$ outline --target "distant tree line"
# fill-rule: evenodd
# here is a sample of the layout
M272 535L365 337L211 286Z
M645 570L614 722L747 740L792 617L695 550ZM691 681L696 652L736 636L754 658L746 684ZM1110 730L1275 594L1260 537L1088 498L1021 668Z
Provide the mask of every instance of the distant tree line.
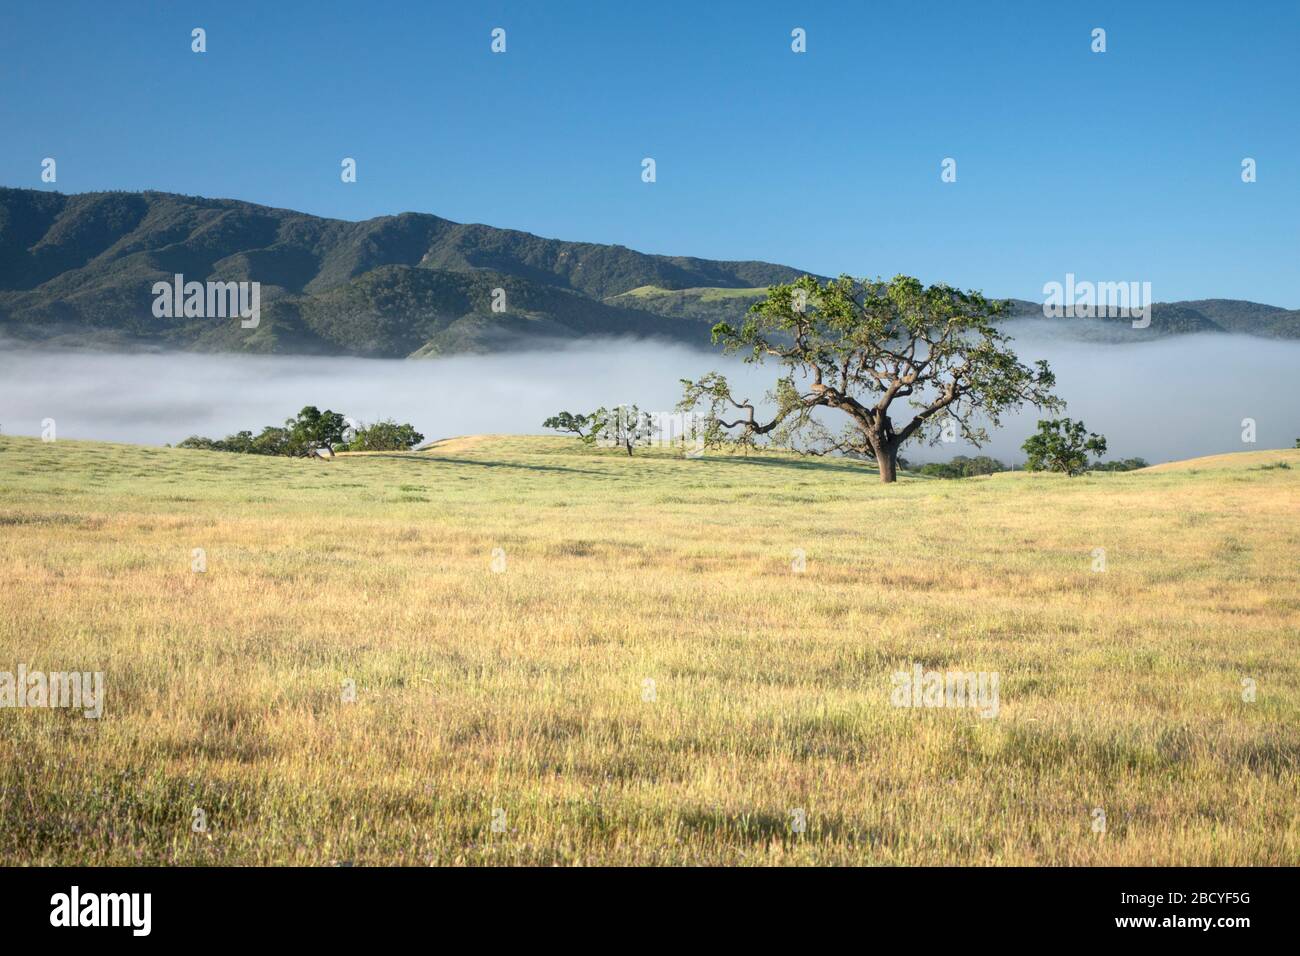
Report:
M915 472L923 476L947 479L958 479L1016 470L999 460L986 456L970 457L959 455L947 462L931 462L920 466ZM1094 461L1090 464L1083 462L1081 468L1079 460L1068 455L1050 461L1045 454L1041 459L1037 459L1026 465L1026 469L1032 471L1056 471L1064 473L1079 474L1084 471L1107 472L1125 472L1148 467L1149 463L1144 458L1136 457L1107 462ZM1068 471L1063 462L1069 460L1075 471Z
M1150 463L1139 457L1135 457L1109 462L1094 462L1089 470L1104 472L1124 472L1148 467Z
M314 406L306 406L295 417L287 419L283 426L266 426L256 436L252 431L244 430L220 439L192 436L179 443L177 447L238 453L296 457L314 456L323 451L332 453L339 451L391 451L408 450L423 441L425 437L408 424L400 424L388 419L351 429L343 414L329 410L321 411Z
M984 455L972 457L957 455L948 463L935 462L924 464L918 469L918 473L924 476L951 479L988 475L1009 470L1001 461Z

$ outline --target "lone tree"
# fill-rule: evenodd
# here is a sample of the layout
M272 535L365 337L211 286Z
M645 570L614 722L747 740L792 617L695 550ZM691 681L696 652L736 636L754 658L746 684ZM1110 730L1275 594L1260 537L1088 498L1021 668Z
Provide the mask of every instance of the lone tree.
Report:
M611 410L602 406L588 415L578 414L563 411L543 421L543 428L574 433L585 443L608 447L623 447L631 457L635 447L649 443L654 436L653 420L648 413L641 412L636 405L626 406L620 405Z
M596 438L596 434L602 423L598 419L598 413L593 412L589 415L571 413L567 411L562 411L557 414L548 418L542 423L542 427L549 429L576 434L584 443L593 443Z
M641 411L637 405L620 405L611 410L600 408L592 416L600 418L601 426L597 433L597 445L623 447L629 457L633 455L633 448L651 443L654 436L653 420L649 414Z
M1027 403L1054 411L1064 404L1049 391L1056 381L1045 360L1026 367L1009 347L1009 337L995 330L991 320L1003 312L1006 304L944 285L924 286L916 279L900 275L891 280L857 281L845 276L822 283L807 275L793 283L771 286L765 300L752 306L739 329L724 321L713 328L713 341L727 354L742 354L746 362L761 363L771 357L786 369L769 396L777 407L771 420L761 423L750 400L735 398L726 379L715 371L694 382L685 380L684 411L705 402L721 430L740 429L736 439L747 444L766 434L814 453L838 452L866 456L876 461L882 482L895 482L899 447L918 435L934 443L947 429L978 448L989 436L975 421L977 415L996 427L1003 413ZM836 438L812 414L819 408L835 409L849 416L849 426ZM899 426L890 414L898 400L905 400L910 416Z
M1088 471L1088 453L1092 452L1098 456L1104 455L1107 448L1106 438L1095 433L1086 433L1084 422L1063 418L1039 421L1037 432L1026 440L1022 446L1028 457L1026 467L1030 471L1060 472L1072 477Z

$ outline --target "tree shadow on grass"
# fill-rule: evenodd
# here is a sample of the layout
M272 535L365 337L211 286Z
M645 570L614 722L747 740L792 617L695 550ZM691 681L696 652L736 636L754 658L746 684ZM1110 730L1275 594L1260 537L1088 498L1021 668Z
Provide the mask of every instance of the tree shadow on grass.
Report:
M860 475L866 474L873 475L877 474L877 467L872 463L841 459L814 458L809 460L775 459L768 459L756 457L706 457L702 460L725 464L789 468L804 471L849 473Z
M822 473L826 472L876 476L877 470L873 463L844 459L812 458L808 460L731 456L706 456L696 461L706 461L713 464L792 469L801 471ZM621 477L619 473L555 465L536 465L505 461L468 459L444 456L373 453L364 456L369 459L385 459L420 465L444 463L492 468L501 468L594 475L609 478ZM663 460L658 457L643 460Z

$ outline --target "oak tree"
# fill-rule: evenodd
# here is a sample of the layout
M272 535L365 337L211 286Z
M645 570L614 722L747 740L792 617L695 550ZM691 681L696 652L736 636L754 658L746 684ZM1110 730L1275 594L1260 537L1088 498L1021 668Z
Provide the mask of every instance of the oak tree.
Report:
M1072 477L1088 470L1088 454L1104 455L1107 449L1105 436L1087 432L1084 422L1063 418L1038 421L1038 431L1029 437L1021 446L1027 455L1026 470L1060 472Z
M753 305L740 326L724 322L713 327L713 340L727 354L739 354L750 364L774 360L784 371L769 396L775 408L770 419L761 422L753 402L735 397L725 377L715 372L685 384L683 410L705 403L718 426L744 443L765 435L814 453L836 452L868 457L876 462L882 482L895 482L900 446L914 438L937 441L945 427L978 448L988 437L985 425L998 426L1002 415L1027 403L1041 409L1057 410L1063 403L1050 392L1056 381L1045 360L1023 365L994 323L1006 304L945 285L924 286L917 279L900 275L891 280L855 280L847 276L822 283L812 276L769 287L766 299ZM837 410L849 418L848 427L835 437L815 414L821 409Z

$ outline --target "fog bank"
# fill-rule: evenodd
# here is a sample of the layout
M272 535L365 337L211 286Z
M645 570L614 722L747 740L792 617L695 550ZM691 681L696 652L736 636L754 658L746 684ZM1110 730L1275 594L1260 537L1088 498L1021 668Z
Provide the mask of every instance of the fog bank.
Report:
M754 367L705 351L663 343L602 340L551 351L407 361L309 357L166 354L121 354L0 350L0 428L5 434L40 435L42 418L55 418L58 437L152 444L175 443L193 434L217 437L281 422L306 404L332 408L364 422L386 417L413 423L428 439L475 433L542 433L541 420L559 410L582 411L629 402L651 411L671 411L681 393L679 379L718 369L732 377L736 394L759 399L776 378L776 366ZM1057 393L1069 403L1065 414L1108 436L1110 458L1140 456L1155 462L1200 455L1290 445L1300 436L1300 343L1221 335L1186 336L1132 344L1096 344L1064 340L1050 322L1020 322L1014 328L1020 360L1048 359L1058 377ZM983 451L1008 462L1024 460L1019 447L1039 416L1032 410L1007 418ZM902 454L913 461L943 460L975 450L960 445L906 446ZM1241 420L1248 417L1257 422L1257 444L1241 443ZM838 429L843 420L833 414L827 421ZM907 420L900 407L895 422Z

